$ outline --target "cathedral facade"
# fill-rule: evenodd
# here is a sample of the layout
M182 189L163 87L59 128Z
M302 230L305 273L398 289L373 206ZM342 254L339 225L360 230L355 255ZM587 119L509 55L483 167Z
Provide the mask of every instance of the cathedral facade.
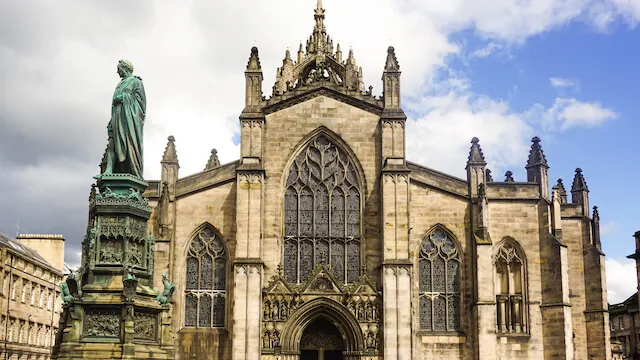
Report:
M293 58L288 49L269 98L262 96L263 76L257 48L252 48L246 70L245 107L241 114L241 159L221 165L214 151L203 172L180 178L176 140L170 136L163 158L161 180L149 182L148 196L154 209L150 224L156 238L154 282L158 286L165 271L176 285L170 319L176 359L290 360L327 359L611 359L604 258L601 249L597 208L591 211L587 186L581 170L577 168L569 196L561 180L550 189L547 163L539 138L533 138L526 169L527 181L516 182L509 173L504 181L492 178L477 138L471 139L465 180L411 162L405 158L405 116L401 104L401 71L394 49L390 46L382 76L384 94L378 98L365 86L352 50L346 56L326 31L321 0L314 12L315 30Z

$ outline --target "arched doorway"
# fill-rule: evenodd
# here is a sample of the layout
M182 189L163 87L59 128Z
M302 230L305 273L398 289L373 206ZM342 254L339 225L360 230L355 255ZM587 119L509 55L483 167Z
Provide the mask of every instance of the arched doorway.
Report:
M326 352L322 348L324 360L357 360L361 358L365 343L363 333L358 322L345 306L333 300L322 297L307 302L294 313L288 320L281 333L281 350L286 360L321 360L318 346L312 347L309 341L302 338L321 332L338 337L340 346L335 352ZM316 350L317 357L311 352L302 352L308 344L308 350Z
M343 352L345 349L342 336L338 329L327 319L320 317L307 326L303 333L300 344L300 360L343 360Z

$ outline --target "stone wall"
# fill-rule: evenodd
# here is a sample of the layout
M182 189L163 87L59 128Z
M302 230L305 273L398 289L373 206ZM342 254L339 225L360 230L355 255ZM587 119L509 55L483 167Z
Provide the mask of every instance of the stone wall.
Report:
M320 96L266 116L263 145L263 164L266 174L264 197L263 260L265 264L265 279L271 278L280 262L282 249L281 238L282 238L284 182L288 164L294 158L295 152L301 149L312 133L322 127L340 138L338 142L344 141L347 151L351 150L364 173L363 184L363 192L364 208L362 225L364 238L364 251L369 272L379 278L379 268L381 261L379 235L379 203L378 186L380 166L379 155L380 150L378 116L324 96Z
M42 257L59 271L63 271L64 259L64 250L65 240L63 236L58 234L21 234L16 237L17 241L37 251Z

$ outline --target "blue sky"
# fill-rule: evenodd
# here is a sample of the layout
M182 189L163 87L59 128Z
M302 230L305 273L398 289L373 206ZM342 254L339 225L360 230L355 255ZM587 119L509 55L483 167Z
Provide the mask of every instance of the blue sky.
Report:
M585 101L596 101L617 113L620 117L596 128L582 128L557 134L540 134L550 166L550 178L553 183L560 176L566 185L570 187L574 169L581 166L591 191L590 196L591 205L597 205L604 225L603 245L607 255L613 257L622 257L634 252L633 232L640 230L639 210L640 192L634 187L639 178L637 135L640 131L638 100L639 93L640 72L633 70L640 61L640 30L617 26L608 33L597 32L581 23L572 23L559 29L532 37L523 44L509 48L509 54L500 53L485 58L457 59L452 62L470 77L472 90L496 98L507 99L514 111L525 111L535 102L550 107L557 96L575 97ZM484 48L488 43L467 32L463 32L454 36L468 42L470 48ZM555 77L571 80L575 85L562 88L553 88L550 79Z
M569 187L576 167L582 168L591 192L591 204L600 208L610 301L621 301L636 290L634 263L624 257L634 251L632 234L639 229L639 194L633 187L640 177L636 158L637 110L639 53L640 0L324 0L327 31L346 53L352 47L358 65L363 67L365 87L372 85L377 96L388 45L394 45L402 73L403 106L409 117L407 124L407 159L462 178L471 138L477 136L496 180L508 169L521 181L532 135L540 136L550 165L550 181L562 177ZM72 0L49 2L28 0L2 3L0 10L0 76L2 83L0 131L0 231L13 236L18 220L23 233L63 233L66 238L66 262L79 263L80 243L86 227L87 196L105 145L111 95L118 80L115 63L124 57L132 62L145 83L149 105L145 127L145 179L159 179L161 157L170 134L175 136L182 178L203 169L214 147L223 163L238 159L238 117L244 102L244 72L251 47L257 45L264 74L263 93L268 96L287 47L294 52L312 31L315 0L248 0L240 2L187 0L177 6L164 0L91 2Z

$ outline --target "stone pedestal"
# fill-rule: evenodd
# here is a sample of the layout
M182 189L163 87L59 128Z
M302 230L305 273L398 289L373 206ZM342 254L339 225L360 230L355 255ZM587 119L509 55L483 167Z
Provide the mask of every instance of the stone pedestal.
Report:
M152 288L155 239L146 230L151 208L142 194L148 186L142 179L125 174L97 176L97 193L93 192L90 199L88 232L83 243L82 268L67 280L69 295L65 300L60 329L61 335L56 338L54 359L173 359L173 351L166 346L171 347L171 334L167 334L165 323L169 315L169 305L162 305L156 299L158 292Z

